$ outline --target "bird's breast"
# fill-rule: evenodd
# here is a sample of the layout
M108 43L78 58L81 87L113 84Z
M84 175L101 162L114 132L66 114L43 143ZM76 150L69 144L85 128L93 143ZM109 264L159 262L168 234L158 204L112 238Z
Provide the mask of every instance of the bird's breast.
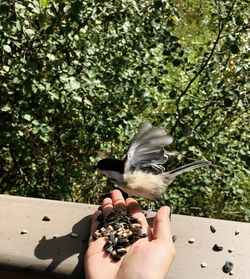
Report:
M122 189L129 194L134 196L141 197L146 199L155 200L159 199L161 195L165 190L164 180L162 179L161 175L156 175L151 173L147 173L140 171L135 171L132 173L127 173L123 175L124 179L124 181Z

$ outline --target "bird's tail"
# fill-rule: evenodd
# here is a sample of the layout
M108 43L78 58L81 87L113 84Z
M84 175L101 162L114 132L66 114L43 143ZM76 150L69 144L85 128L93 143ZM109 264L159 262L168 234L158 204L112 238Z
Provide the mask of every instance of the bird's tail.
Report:
M197 161L187 164L175 169L168 172L165 172L164 174L169 176L169 177L173 178L184 173L195 169L198 168L209 165L212 163L209 161L204 160L200 160L198 161Z

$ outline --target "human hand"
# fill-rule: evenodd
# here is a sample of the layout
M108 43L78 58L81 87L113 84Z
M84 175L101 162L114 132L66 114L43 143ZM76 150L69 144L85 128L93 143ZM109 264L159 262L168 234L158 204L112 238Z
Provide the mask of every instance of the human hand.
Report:
M138 203L134 199L129 198L125 201L120 191L118 190L113 190L111 194L111 198L105 198L103 202L102 211L96 211L92 217L91 236L96 229L98 224L97 218L102 212L105 218L115 209L127 206L128 214L139 219L143 225L142 231L147 233L147 237L139 239L134 243L126 248L128 252L117 262L113 261L108 254L103 249L105 242L105 238L101 237L96 240L90 240L89 245L84 258L85 272L86 279L134 279L132 278L141 279L164 279L175 256L175 248L172 239L169 217L170 210L169 207L165 206L159 209L154 220L153 231L149 226L145 217Z

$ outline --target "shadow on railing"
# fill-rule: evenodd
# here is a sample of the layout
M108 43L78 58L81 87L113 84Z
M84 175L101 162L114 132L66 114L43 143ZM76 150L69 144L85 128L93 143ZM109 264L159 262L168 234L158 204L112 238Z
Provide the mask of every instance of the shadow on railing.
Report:
M34 254L38 259L45 260L51 259L52 260L45 270L46 273L53 273L60 264L67 259L76 254L78 255L78 262L75 267L71 274L74 278L76 274L83 274L83 260L84 254L86 250L89 236L89 231L85 229L90 227L90 220L91 214L82 219L72 227L72 231L68 234L61 236L56 236L50 239L46 239L46 236L43 236L36 247L35 246ZM82 245L79 245L79 242L74 239L76 236L80 238Z

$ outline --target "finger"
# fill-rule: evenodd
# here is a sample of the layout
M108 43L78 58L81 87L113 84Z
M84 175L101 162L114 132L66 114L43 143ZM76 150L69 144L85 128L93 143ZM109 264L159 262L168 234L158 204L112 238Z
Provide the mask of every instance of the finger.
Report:
M91 222L90 236L94 233L97 228L99 222L97 220L98 216L103 213L101 212L103 211L98 210L92 215Z
M103 213L105 219L113 210L113 204L111 198L105 198L103 201L102 209L102 213Z
M172 234L171 229L169 216L170 214L170 208L166 206L164 206L159 209L154 219L153 228L153 239L159 239L165 241L166 241L166 243L172 242Z
M138 219L144 223L145 224L147 224L147 221L145 216L140 206L136 200L132 198L128 198L126 201L126 204L128 209L128 213L129 215L134 217Z
M111 192L111 196L113 204L115 211L122 213L127 214L126 204L122 194L121 191L120 191L116 189Z
M113 190L111 193L111 196L113 203L114 208L116 209L118 207L125 206L125 201L121 192L122 191L120 191L116 189L117 190Z
M152 238L152 232L150 227L149 226L145 216L140 206L136 200L132 198L128 198L127 200L126 198L126 203L129 215L134 217L138 219L141 223L143 228L142 231L146 233L147 233L149 239L151 240Z

